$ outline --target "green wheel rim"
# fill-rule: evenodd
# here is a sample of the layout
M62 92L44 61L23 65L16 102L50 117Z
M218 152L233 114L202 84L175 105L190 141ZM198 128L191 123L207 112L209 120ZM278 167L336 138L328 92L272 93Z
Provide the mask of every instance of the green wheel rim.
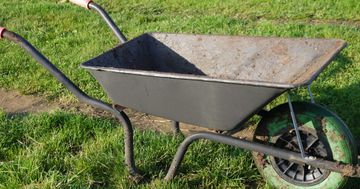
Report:
M301 129L310 131L327 144L330 153L333 160L340 161L344 163L356 163L357 149L353 138L350 131L342 120L332 112L321 106L314 104L299 102L294 102L293 105L298 123ZM340 188L346 183L347 178L338 173L332 172L324 177L321 181L310 184L303 184L294 182L290 182L278 173L271 163L272 157L253 152L255 163L261 173L270 185L277 188ZM271 110L260 122L254 134L254 140L266 143L275 143L276 138L285 133L290 131L293 128L288 104L283 104Z

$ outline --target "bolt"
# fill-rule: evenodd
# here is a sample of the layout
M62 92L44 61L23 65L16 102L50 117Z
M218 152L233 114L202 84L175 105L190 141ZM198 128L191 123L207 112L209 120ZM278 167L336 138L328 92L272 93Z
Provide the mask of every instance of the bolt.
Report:
M316 160L316 157L312 156L306 156L305 159L310 160Z

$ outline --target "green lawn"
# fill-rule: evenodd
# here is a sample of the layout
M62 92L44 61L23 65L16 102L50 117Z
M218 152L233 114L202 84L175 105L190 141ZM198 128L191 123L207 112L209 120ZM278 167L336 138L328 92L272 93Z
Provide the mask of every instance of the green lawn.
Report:
M335 38L345 39L349 45L320 76L313 85L313 91L317 102L324 104L339 115L349 126L356 138L360 138L360 129L357 125L360 121L360 37L360 3L356 0L305 0L301 1L277 0L270 1L260 0L211 0L207 1L191 0L150 0L146 1L134 0L101 0L97 2L105 7L127 36L132 38L145 32L155 31L160 32L262 36ZM115 187L135 186L126 179L127 174L123 171L122 132L113 121L106 119L91 118L66 112L58 112L48 114L21 116L10 118L1 114L0 133L0 186L7 187L26 186L30 188L57 187L71 188L104 186ZM85 71L79 68L79 64L103 52L117 44L117 40L97 15L84 9L60 1L30 0L13 0L0 2L0 24L20 34L29 40L77 84L90 95L103 100L109 100L94 79ZM249 153L228 147L207 142L202 142L193 146L176 180L167 186L160 180L170 162L176 146L180 141L169 136L159 135L148 132L136 132L137 162L148 178L155 181L140 185L140 187L221 187L243 187L258 183L262 187L266 187L251 162ZM71 102L76 100L69 92L17 46L2 40L0 44L0 87L19 91L25 94L37 94L56 102ZM308 99L306 90L298 90L297 99ZM284 101L281 97L272 106Z
M203 187L219 186L226 187L244 187L256 183L260 177L250 158L251 154L239 149L204 141L192 145L180 169L180 175L173 182L166 184L161 180L164 176L178 145L181 141L181 137L176 137L161 135L151 131L141 132L136 132L135 151L139 168L144 175L146 182L137 186L128 179L128 174L125 169L124 160L123 134L122 129L113 120L94 118L62 112L56 113L10 118L4 114L0 114L0 187L7 188L17 188L21 186L27 188L94 188L98 187L115 188L127 188L131 187L146 188L171 187L176 188Z

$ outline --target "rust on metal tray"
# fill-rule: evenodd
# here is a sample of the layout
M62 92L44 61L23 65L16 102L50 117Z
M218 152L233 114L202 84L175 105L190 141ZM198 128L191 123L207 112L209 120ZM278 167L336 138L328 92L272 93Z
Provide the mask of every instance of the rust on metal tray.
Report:
M229 131L241 125L264 106L281 94L289 89L308 84L316 78L321 71L345 45L344 41L336 39L277 38L273 37L259 37L203 35L169 34L163 33L148 33L135 38L81 65L89 70L104 88L114 103L153 115L218 130Z
M141 71L151 71L176 74L186 74L198 76L204 76L216 79L252 81L300 85L314 79L339 51L346 46L346 42L338 39L319 39L297 38L259 37L237 36L203 35L172 34L156 33L151 33L142 35L130 41L124 46L120 46L109 52L112 55L104 59L96 59L96 63L92 61L92 66L123 69ZM90 62L85 64L85 67L90 66Z

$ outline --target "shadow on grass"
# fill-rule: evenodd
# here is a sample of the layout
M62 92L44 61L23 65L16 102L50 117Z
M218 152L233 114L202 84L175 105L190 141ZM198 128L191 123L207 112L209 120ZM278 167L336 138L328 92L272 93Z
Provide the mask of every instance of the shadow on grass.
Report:
M323 80L326 80L326 78L332 78L337 76L335 75L341 71L341 70L345 69L348 64L352 64L352 61L346 56L342 54L340 54L335 57L335 59L329 64L331 65L327 66L325 70L321 72L322 73L318 76ZM291 92L292 100L295 101L308 101L308 95L298 94L300 93L293 92L292 94ZM316 93L318 93L322 95L327 93L328 89L325 89L321 86L316 89ZM307 86L303 86L300 90L304 90ZM316 79L312 82L317 83L318 83L317 79ZM317 100L319 99L314 99Z
M360 129L359 125L360 121L360 81L353 84L351 84L345 87L338 89L334 89L330 87L323 87L318 89L319 93L321 94L318 100L321 104L323 104L338 115L348 126L355 140L357 147L359 155L360 153ZM351 178L345 188L357 188L360 184L360 178ZM360 156L358 156L358 161L360 164Z
M355 78L360 78L355 76L353 77L356 79L350 78L348 82L344 87L340 87L333 83L329 85L317 85L316 90L316 94L318 94L315 100L317 104L320 104L338 115L348 126L355 140L358 150L359 155L360 153L360 129L359 125L360 121L360 81ZM321 80L325 80L328 78L332 78L334 81L334 77L338 77L340 72L345 72L348 65L353 63L351 59L344 55L340 53L330 67L324 70L320 77ZM296 93L292 93L293 101L309 101L306 89L301 89ZM360 184L360 178L350 178L345 188L358 188ZM358 161L360 164L360 156L358 156ZM342 80L342 86L344 85L344 81ZM339 80L344 78L338 78Z
M174 179L170 182L166 183L163 181L165 187L171 186L175 183L177 183L177 187L182 188L190 186L193 188L207 188L223 186L239 186L250 188L257 186L260 177L256 169L252 164L251 156L240 149L203 140L201 140L192 144L186 154L184 159L181 164ZM152 153L143 153L142 156L149 155L148 159L149 163L140 162L139 166L144 176L144 180L141 184L144 186L148 184L152 184L153 179L163 180L169 168L178 146L182 140L182 138L178 138L174 140L169 136L162 136L165 138L170 138L171 142L171 146L165 145L162 152L152 148Z
M338 54L334 59L326 69L321 75L322 79L323 78L335 77L333 76L341 70L346 68L345 67L349 64L353 64L352 63L351 59L343 54Z
M352 81L352 83L345 86L341 88L335 88L331 86L321 86L316 89L316 93L321 94L317 97L316 102L326 107L338 115L348 126L355 140L358 150L359 155L360 153L360 129L359 125L360 121L360 81ZM336 59L336 64L328 69L321 76L322 78L335 77L337 76L337 73L345 68L347 64L352 64L352 61L347 57L343 55L339 55ZM360 179L356 178L351 178L345 188L357 188L360 184ZM360 157L357 161L360 162Z

